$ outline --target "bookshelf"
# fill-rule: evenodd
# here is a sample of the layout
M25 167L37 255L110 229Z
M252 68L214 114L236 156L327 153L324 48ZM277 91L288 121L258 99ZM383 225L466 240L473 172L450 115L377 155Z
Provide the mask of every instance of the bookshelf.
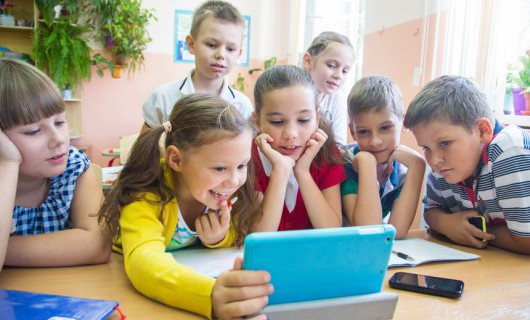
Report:
M5 47L14 52L23 53L32 56L33 48L33 41L34 33L39 26L39 17L38 10L33 0L17 0L14 7L5 9L7 13L15 17L15 26L0 25L0 46ZM71 139L76 139L81 137L82 133L82 101L78 93L74 93L74 98L70 99L64 99L66 112L66 116L69 126ZM17 25L18 20L25 20L24 26Z

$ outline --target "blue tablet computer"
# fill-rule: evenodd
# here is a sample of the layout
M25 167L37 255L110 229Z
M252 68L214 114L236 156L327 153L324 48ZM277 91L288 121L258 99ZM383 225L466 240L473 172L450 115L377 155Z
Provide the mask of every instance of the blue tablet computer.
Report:
M271 275L271 282L274 287L274 292L269 298L269 305L350 296L380 292L386 272L392 248L395 230L391 225L378 225L374 226L349 227L273 232L253 233L247 236L244 242L244 250L243 269L250 270L267 270Z

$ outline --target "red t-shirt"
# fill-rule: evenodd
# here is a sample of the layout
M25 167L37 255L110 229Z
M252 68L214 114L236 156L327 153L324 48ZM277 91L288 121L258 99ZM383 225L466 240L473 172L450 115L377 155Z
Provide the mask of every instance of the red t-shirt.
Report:
M282 216L278 229L279 231L286 230L309 229L313 228L306 209L300 190L298 190L295 207L292 212L289 213L284 201ZM310 168L310 175L316 183L320 190L322 190L341 183L346 180L346 174L342 164L333 165L329 164L323 164L320 168L316 168L313 164ZM269 178L266 174L258 152L257 146L253 144L252 156L255 169L256 181L256 190L265 194L269 182Z

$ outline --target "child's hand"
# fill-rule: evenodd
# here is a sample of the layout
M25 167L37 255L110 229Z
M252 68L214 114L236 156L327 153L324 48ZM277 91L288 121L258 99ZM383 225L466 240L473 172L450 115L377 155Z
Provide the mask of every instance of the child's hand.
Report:
M492 240L496 237L492 234L490 234L482 231L469 223L468 219L478 215L475 210L469 210L445 215L442 227L443 228L442 233L454 242L461 244L478 248L483 248L487 246L487 242ZM481 239L485 239L488 241L481 241Z
M295 165L295 161L290 157L282 155L281 153L273 149L270 143L273 142L273 138L269 135L265 133L261 133L263 134L258 135L255 139L256 144L263 153L271 163L274 168L284 168L289 170L289 173Z
M304 152L301 156L296 162L296 164L294 168L295 172L308 172L311 165L315 157L326 141L328 137L326 133L321 129L317 129L316 131L306 143L306 148Z
M222 201L220 210L218 214L215 210L210 210L205 214L197 218L195 222L196 231L200 239L204 244L213 245L218 243L222 241L225 237L227 233L230 226L230 209L226 201Z
M398 145L393 151L390 156L388 160L388 174L392 173L393 169L393 161L397 161L403 165L408 168L417 164L421 164L425 162L424 158L420 154L414 150L406 146L402 145Z
M0 162L4 161L9 162L20 164L22 162L22 158L20 153L18 149L2 130L0 130Z
M256 313L263 309L268 303L268 295L273 294L273 288L270 282L270 274L265 271L258 271L242 270L242 260L240 257L235 259L233 270L224 272L218 277L213 289L211 298L212 302L213 312L212 316L221 319L239 319L246 315L251 315ZM262 314L248 319L261 320L267 319L266 315Z
M370 163L374 165L374 166L378 164L374 155L368 152L364 151L361 151L355 155L352 160L351 164L354 171L358 173L359 171L359 167L361 163Z

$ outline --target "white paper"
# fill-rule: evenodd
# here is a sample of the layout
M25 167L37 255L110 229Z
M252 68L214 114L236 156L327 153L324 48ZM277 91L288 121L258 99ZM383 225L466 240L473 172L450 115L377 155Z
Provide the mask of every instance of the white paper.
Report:
M190 267L198 272L208 276L216 278L220 273L233 268L235 258L243 255L243 248L238 249L232 248L207 248L202 247L198 248L189 248L177 250L172 253L175 260L179 263Z

